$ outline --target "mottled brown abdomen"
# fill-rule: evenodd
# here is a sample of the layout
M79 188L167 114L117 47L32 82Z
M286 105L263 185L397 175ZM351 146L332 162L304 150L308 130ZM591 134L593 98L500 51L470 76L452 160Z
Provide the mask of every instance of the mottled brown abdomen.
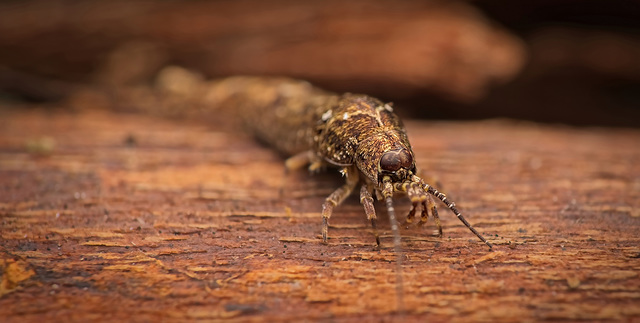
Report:
M314 129L324 110L338 102L339 96L333 93L324 91L305 82L287 78L231 77L219 81L216 85L216 95L220 97L224 96L223 104L235 110L245 127L259 139L283 153L287 155L293 155L303 151L312 149L313 143Z

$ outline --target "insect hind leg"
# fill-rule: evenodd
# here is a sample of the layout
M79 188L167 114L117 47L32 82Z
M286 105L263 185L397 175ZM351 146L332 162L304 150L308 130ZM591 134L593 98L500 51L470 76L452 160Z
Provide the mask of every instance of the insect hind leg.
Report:
M310 151L304 151L288 158L285 162L285 172L297 170L309 165L309 170L313 172L320 170L324 165L322 161L313 151L309 150Z

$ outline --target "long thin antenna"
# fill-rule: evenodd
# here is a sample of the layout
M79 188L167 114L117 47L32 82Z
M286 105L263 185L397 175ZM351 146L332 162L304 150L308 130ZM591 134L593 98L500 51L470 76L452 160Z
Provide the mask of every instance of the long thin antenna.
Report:
M487 241L481 234L472 227L460 213L455 206L455 204L447 199L445 194L440 192L431 186L425 183L425 187L429 193L435 196L443 202L447 207L453 211L453 212L464 225L469 229L482 241L486 244L492 249L492 244Z
M404 294L403 287L403 274L402 270L403 258L404 257L401 250L401 239L399 231L398 224L396 217L395 212L393 205L391 196L387 196L385 200L390 221L391 227L393 234L394 250L396 258L396 282L397 310L400 315L404 314L404 302L403 298Z

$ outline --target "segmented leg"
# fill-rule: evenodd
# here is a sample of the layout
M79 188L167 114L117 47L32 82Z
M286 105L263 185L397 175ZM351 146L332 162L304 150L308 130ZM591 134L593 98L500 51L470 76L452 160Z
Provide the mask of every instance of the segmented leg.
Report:
M288 177L290 171L294 171L302 168L308 165L311 172L315 172L319 170L323 167L323 162L313 151L309 150L297 154L288 158L285 162L283 181L280 186L279 192L279 196L282 197L284 196L285 183L287 182L286 178Z
M422 225L427 222L428 218L428 214L427 210L429 210L434 219L439 232L439 237L442 237L443 232L437 209L435 202L431 196L426 195L427 198L425 202L422 203L423 207L421 218L419 225Z
M327 241L328 229L328 221L331 216L334 207L339 205L345 198L349 196L359 181L358 170L353 166L351 167L343 169L343 173L346 177L346 183L328 196L323 204L322 209L323 224L322 228L322 232L323 242L326 243Z
M426 191L427 202L426 206L423 205L424 208L427 209L427 205L431 213L438 229L439 237L443 237L443 231L440 219L438 215L436 204L433 198ZM429 175L425 174L422 170L418 170L418 177L422 179L424 183L434 183L438 187L444 187L437 178L431 174ZM426 219L425 214L423 211L423 216L419 225L422 225L427 222L427 217Z
M373 191L369 184L362 184L360 192L360 201L363 206L368 220L372 221L371 222L377 245L380 246L380 240L378 231L376 223L377 217L376 215L371 192Z
M444 236L443 235L443 231L437 208L435 202L431 196L427 195L428 197L428 204L430 208L439 232L438 232L440 237Z
M409 224L412 223L415 216L416 211L420 204L424 205L427 198L427 196L424 191L420 186L415 183L404 183L400 186L402 190L407 192L407 194L412 203L412 208L408 214L407 213L407 218L405 224ZM421 215L424 217L424 208Z
M442 228L435 203L433 199L423 187L420 181L413 182L405 182L401 184L397 184L393 187L397 191L401 191L406 192L412 203L412 207L407 216L405 224L411 224L419 205L422 205L421 217L418 225L424 225L428 220L429 212L431 213L438 228L440 238L442 235Z
M407 215L405 222L402 224L405 225L413 223L413 220L415 216L416 211L418 206L418 202L414 202L412 203L412 207L411 209Z

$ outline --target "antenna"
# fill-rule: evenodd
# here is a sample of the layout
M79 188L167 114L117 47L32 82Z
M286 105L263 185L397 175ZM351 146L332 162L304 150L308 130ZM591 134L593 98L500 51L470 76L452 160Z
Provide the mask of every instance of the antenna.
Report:
M385 200L390 222L393 235L394 251L396 258L396 287L397 305L397 309L398 313L402 315L404 312L404 304L403 277L403 273L402 268L403 260L404 256L401 249L401 239L398 224L395 213L392 200L392 193L388 193L390 194L385 194Z
M487 241L478 231L472 227L456 208L454 203L448 200L445 194L440 192L428 184L425 183L424 185L427 192L433 195L443 202L458 218L460 221L482 241L486 244L492 249L492 244Z

